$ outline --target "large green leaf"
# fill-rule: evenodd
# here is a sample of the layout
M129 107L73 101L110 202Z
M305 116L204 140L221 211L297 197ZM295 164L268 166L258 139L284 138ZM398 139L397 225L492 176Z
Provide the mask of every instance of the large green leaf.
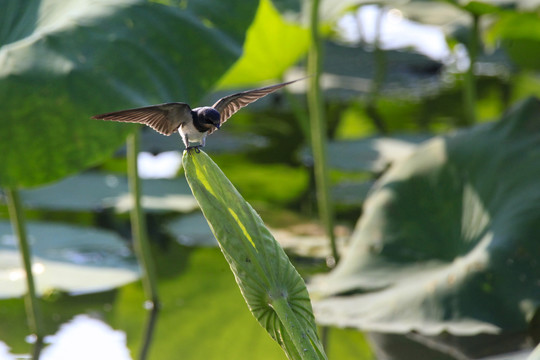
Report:
M241 54L245 32L252 20L257 6L257 2L237 0L220 3L203 1L183 3L183 7L172 7L140 0L53 0L33 1L5 0L0 9L0 106L2 131L0 135L0 186L32 186L53 180L97 163L114 151L133 127L123 124L102 123L89 119L90 115L126 107L173 101L193 102L201 97ZM222 15L226 13L234 13L234 18Z
M253 208L245 201L215 163L203 152L185 151L183 161L186 178L208 222L233 273L250 310L259 322L282 347L290 359L326 359L325 355L317 335L309 297L303 280Z
M315 311L319 322L393 333L404 333L414 330L431 336L445 331L455 335L470 335L479 333L526 332L529 322L540 308L540 240L540 104L540 100L528 99L512 109L500 121L483 125L446 137L435 138L422 146L407 159L395 164L376 185L366 202L364 212L352 237L352 245L336 269L313 283L313 293L333 296L315 303Z

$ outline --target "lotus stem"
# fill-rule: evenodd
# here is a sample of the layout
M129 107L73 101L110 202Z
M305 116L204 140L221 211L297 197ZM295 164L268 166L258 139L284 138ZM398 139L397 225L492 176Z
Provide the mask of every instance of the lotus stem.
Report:
M129 186L133 201L133 206L130 214L135 253L142 269L142 282L146 298L145 307L149 312L142 345L139 357L142 360L147 358L157 318L157 314L160 307L158 293L155 266L152 256L149 243L146 223L141 201L142 192L141 187L141 181L138 172L138 165L137 160L139 149L139 130L128 136L127 143L127 157Z
M6 189L8 201L9 214L13 229L18 241L19 249L21 253L22 260L26 275L27 292L25 296L25 303L29 329L35 337L33 353L33 359L38 360L42 349L44 336L42 314L40 309L39 300L37 296L32 268L31 250L28 241L26 230L26 224L23 209L17 189Z
M335 265L339 258L336 245L334 231L334 214L330 196L328 168L326 154L327 129L320 84L320 79L322 68L322 61L321 40L319 32L319 0L313 0L311 4L310 24L311 42L308 57L308 74L310 74L310 80L308 92L308 102L310 117L311 141L314 160L315 179L318 208L320 218L330 242L332 257L327 263L330 265Z

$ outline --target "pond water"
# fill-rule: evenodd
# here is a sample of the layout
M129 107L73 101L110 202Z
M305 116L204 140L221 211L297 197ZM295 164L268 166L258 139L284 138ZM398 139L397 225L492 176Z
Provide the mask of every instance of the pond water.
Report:
M150 352L150 359L178 359L180 353L182 359L233 359L238 358L283 359L283 353L254 319L248 310L225 260L218 248L186 248L173 241L161 247L154 248L159 274L159 286L162 308L159 314ZM137 358L142 344L148 313L144 308L145 302L141 284L137 281L105 292L72 296L62 292L50 292L41 303L48 335L45 339L46 345L42 353L42 359L83 359L120 360ZM3 342L1 360L23 359L33 348L28 342L28 329L25 322L24 304L22 299L0 299L0 337ZM349 353L365 356L369 355L369 349L360 333L344 331L347 336L341 336L339 341Z

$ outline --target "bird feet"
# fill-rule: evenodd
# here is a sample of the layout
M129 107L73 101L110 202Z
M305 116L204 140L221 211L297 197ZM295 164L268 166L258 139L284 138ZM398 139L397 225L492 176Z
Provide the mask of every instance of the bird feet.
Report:
M193 150L197 153L200 153L200 147L203 145L199 145L195 146L190 146L185 149L189 152L192 150Z

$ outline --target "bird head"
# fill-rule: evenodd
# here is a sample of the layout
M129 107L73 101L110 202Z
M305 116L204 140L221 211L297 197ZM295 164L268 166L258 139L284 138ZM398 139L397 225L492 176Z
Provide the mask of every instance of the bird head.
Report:
M218 111L211 107L205 107L198 109L198 112L199 118L204 125L210 125L215 127L219 129L221 124L220 118L221 118L220 114Z

